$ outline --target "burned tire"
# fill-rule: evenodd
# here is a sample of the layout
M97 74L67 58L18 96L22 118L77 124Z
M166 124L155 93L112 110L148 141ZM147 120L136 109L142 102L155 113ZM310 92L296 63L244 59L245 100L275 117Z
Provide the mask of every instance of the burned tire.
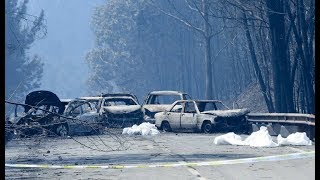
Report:
M56 130L57 135L61 136L62 137L66 137L68 134L68 129L66 125L65 124L62 124L58 125L58 126Z
M208 134L212 132L213 126L210 121L207 121L203 122L202 128L202 132Z
M100 135L104 134L104 129L102 128L96 128L98 129L93 129L90 133L90 135Z
M251 127L247 124L245 125L243 125L240 131L241 131L241 133L249 135L253 132L252 131Z
M163 122L161 126L161 129L165 132L170 132L172 130L170 125L169 122Z

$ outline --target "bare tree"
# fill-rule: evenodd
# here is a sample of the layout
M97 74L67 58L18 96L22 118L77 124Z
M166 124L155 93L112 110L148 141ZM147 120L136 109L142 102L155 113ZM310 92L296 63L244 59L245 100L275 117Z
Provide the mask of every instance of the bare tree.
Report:
M171 17L180 22L187 27L199 33L203 39L204 49L205 74L205 96L207 99L211 99L214 97L213 92L213 83L212 85L213 80L212 78L214 74L213 72L214 66L212 62L211 40L213 36L220 34L226 27L217 28L213 26L214 22L212 18L211 12L209 9L213 4L213 2L208 0L185 0L184 5L188 7L193 13L197 14L197 17L188 17L176 7L178 5L171 0L168 0L168 3L173 11L171 12L157 5L163 13L168 16ZM194 18L196 20L193 22ZM216 31L213 29L218 29Z

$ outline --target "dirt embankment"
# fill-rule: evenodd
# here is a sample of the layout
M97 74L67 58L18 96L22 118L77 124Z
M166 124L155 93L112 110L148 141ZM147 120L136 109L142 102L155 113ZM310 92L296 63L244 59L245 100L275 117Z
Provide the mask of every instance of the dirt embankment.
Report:
M239 96L234 99L232 99L228 101L226 101L226 105L231 108L233 107L236 108L247 108L251 111L249 112L260 113L267 113L268 111L267 107L258 83L251 83L247 88L247 89L242 92Z

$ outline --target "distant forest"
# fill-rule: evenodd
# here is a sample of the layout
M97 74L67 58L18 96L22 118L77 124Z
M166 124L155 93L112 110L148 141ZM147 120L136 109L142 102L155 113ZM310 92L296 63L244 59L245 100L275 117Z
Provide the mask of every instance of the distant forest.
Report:
M258 84L269 112L288 112L315 113L315 12L314 0L258 0L254 1L242 0L106 0L104 4L95 8L92 15L91 26L95 36L95 47L87 51L86 59L90 72L87 82L91 95L95 95L104 92L132 92L142 99L149 92L153 90L178 90L186 92L196 99L212 99L229 100L235 98L253 84ZM43 11L37 15L31 15L27 13L27 1L5 0L5 80L6 100L18 94L22 99L29 90L40 87L39 83L43 72L43 64L39 55L29 56L25 53L35 40L46 37L45 15Z
M91 70L91 74L88 83L93 92L115 91L120 87L125 91L136 93L140 97L152 90L171 89L188 92L192 97L201 98L227 100L237 96L252 83L258 83L269 112L293 112L314 113L315 76L314 71L315 60L314 55L315 32L314 25L314 0L276 0L272 1L260 0L255 1L239 0L163 0L159 1L141 0L129 0L125 1L109 0L95 9L91 24L96 38L95 48L89 51L86 58Z

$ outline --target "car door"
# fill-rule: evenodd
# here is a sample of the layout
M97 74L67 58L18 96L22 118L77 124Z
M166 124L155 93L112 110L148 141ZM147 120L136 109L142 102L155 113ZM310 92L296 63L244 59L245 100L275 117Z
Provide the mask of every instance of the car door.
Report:
M82 113L82 109L81 105L78 105L76 106L70 110L69 114L67 115L71 118L74 118L72 119L68 119L68 122L70 130L73 133L77 133L82 131L82 127L81 126L82 124L80 120L80 117Z
M183 103L179 102L175 104L171 110L167 112L167 117L169 121L171 128L172 129L178 129L182 128L180 126L180 121Z
M191 129L195 129L196 127L197 122L196 118L196 114L197 114L194 102L186 102L184 106L183 112L181 114L181 128L190 130Z
M82 132L91 132L95 126L95 125L98 120L98 113L97 113L92 109L91 105L87 102L81 105L82 113L80 116L78 116L80 124L81 122Z

